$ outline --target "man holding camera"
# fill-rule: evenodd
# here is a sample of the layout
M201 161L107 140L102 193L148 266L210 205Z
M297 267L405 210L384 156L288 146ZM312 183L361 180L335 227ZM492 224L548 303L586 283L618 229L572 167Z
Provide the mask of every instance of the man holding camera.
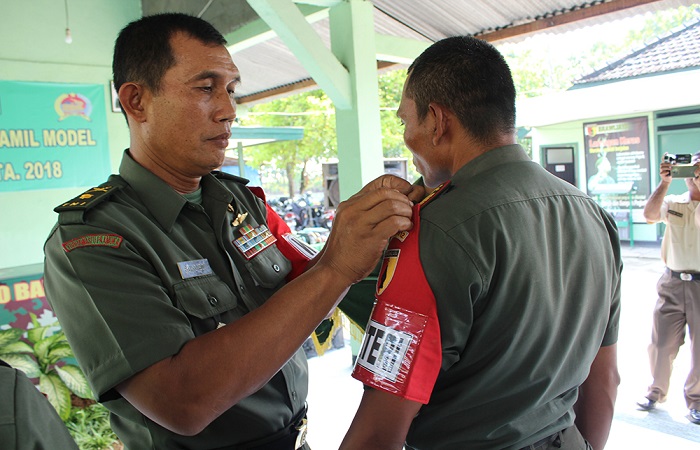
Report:
M661 248L661 257L666 269L657 284L658 298L653 317L652 340L648 350L653 380L644 398L637 403L640 409L648 411L655 408L657 402L666 401L673 361L684 341L687 324L691 346L691 370L684 387L686 403L689 409L688 419L693 423L700 424L700 307L700 252L700 164L700 152L691 155L665 156L660 166L660 183L649 199L644 209L644 216L648 223L663 221L666 225ZM683 178L689 190L681 195L666 195L674 174L678 172L679 164L691 162L695 169L689 177ZM682 161L684 156L691 161Z

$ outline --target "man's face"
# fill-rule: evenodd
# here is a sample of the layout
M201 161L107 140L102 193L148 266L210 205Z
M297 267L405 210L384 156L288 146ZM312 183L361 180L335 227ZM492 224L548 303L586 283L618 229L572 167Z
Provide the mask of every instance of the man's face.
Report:
M239 72L226 48L220 45L206 45L184 33L175 33L170 40L176 63L163 75L159 92L155 93L146 90L144 97L146 131L143 136L149 157L170 172L186 177L201 177L223 164L225 150L229 142L231 124L237 115L233 97L234 89L239 80Z
M407 96L404 84L404 89L399 107L397 111L397 115L404 126L404 142L413 155L413 162L417 171L423 176L425 187L434 188L451 177L450 171L440 160L441 151L432 142L435 125L434 115L429 111L427 116L421 122L418 117L415 101Z

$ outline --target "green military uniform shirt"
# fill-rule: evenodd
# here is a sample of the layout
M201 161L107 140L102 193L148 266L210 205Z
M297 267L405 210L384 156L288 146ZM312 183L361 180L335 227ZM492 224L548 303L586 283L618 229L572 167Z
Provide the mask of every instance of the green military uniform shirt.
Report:
M421 262L437 303L443 351L442 368L429 401L414 420L407 437L407 449L519 449L572 425L579 386L587 378L589 367L601 346L613 345L617 340L620 309L621 258L616 227L611 217L582 191L553 176L531 160L518 145L494 149L465 165L453 177L449 188L422 210L420 229Z
M114 430L130 450L144 448L221 448L257 440L273 434L289 424L292 418L305 407L307 391L307 369L305 357L301 350L262 388L227 411L196 436L188 437L177 435L149 420L118 394L114 387L138 372L165 358L176 354L187 341L236 320L262 304L282 285L292 266L273 243L250 244L265 236L265 204L246 188L243 179L223 174L211 174L202 178L202 205L189 202L160 179L134 161L126 151L123 157L118 176L59 207L59 222L45 244L45 283L47 299L56 313L79 362L99 400L111 411Z
M43 395L21 371L14 369L0 361L0 447L4 450L24 450L45 449L78 450L77 446L54 408Z

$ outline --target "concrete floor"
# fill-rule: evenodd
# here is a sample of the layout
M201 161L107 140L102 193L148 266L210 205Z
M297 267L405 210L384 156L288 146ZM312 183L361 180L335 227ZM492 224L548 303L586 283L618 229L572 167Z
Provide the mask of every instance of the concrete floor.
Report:
M650 379L646 349L650 339L652 311L656 300L655 284L664 268L659 258L659 246L636 243L634 247L622 246L624 263L622 294L622 311L618 346L620 371L622 379L618 394L614 421L606 450L636 450L683 450L700 449L700 426L692 424L686 419L687 411L683 397L683 383L690 367L688 344L682 347L676 360L668 401L651 412L637 411L635 401L644 394ZM344 348L331 351L322 356L310 359L309 427L308 440L313 450L330 450L337 449L353 417L362 394L362 385L351 377L351 351L348 343Z

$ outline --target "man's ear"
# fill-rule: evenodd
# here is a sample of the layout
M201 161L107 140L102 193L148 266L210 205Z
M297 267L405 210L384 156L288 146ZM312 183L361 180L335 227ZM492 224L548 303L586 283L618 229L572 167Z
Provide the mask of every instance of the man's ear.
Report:
M118 94L120 104L126 115L137 122L143 122L146 120L145 113L145 107L144 100L148 95L145 88L140 84L128 82L130 83L124 83L120 88Z
M434 121L434 128L432 138L433 145L438 145L441 139L445 136L448 131L450 117L445 107L432 101L429 105L429 113L432 117Z

